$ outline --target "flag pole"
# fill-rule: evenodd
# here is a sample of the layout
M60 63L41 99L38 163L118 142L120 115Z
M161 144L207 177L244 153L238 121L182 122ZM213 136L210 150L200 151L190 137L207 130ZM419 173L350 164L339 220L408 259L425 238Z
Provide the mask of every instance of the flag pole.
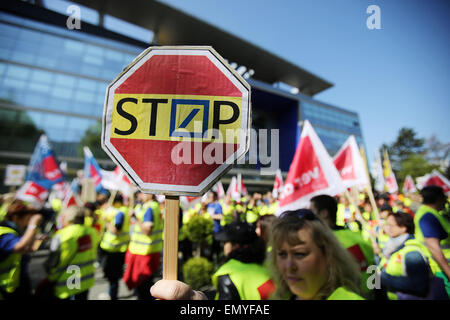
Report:
M378 208L375 201L371 184L371 182L368 170L367 160L364 147L362 146L360 150L360 152L364 161L365 166L364 166L367 179L367 183L368 182L366 187L368 192L370 202L372 207L372 211L374 212L376 222L377 221L379 221L379 215Z
M113 192L112 192L108 201L108 207L111 207L113 204L115 196L116 197L118 190L113 190Z
M177 280L178 270L178 236L179 214L179 196L172 196L166 195L165 205L166 207L164 219L164 235L163 258L163 280Z

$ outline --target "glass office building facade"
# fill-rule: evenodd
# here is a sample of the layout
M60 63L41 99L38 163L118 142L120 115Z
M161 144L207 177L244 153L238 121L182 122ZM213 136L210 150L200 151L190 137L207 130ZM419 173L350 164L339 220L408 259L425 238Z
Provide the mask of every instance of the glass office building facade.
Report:
M34 8L40 11L32 17L15 12L0 11L0 118L2 122L0 129L0 171L4 171L6 164L27 164L40 135L46 133L59 160L68 162L69 175L73 176L83 165L82 147L87 143L104 169L110 170L115 166L101 149L100 143L101 121L106 87L130 62L150 44L122 36L93 25L79 30L69 30L64 23L66 16L52 12L53 17L59 17L58 23L42 14L44 7ZM358 114L318 102L311 98L290 94L269 84L264 84L253 79L248 79L252 87L252 100L254 123L258 128L280 128L280 169L287 173L298 142L301 121L309 119L332 157L350 134L354 134L359 144L363 144ZM273 183L272 177L267 177L267 186Z
M348 138L350 135L354 135L359 146L364 145L359 118L358 114L353 112L349 111L312 100L308 101L300 101L301 120L309 120L315 129L317 133L330 155L334 156L339 149Z
M101 119L106 87L146 46L141 47L33 20L4 12L0 12L0 116L2 120L0 146L0 155L4 158L22 158L27 162L40 135L44 133L48 136L58 157L68 162L70 166L80 167L82 160L80 141L101 132ZM97 150L92 150L97 154L101 153L99 145Z

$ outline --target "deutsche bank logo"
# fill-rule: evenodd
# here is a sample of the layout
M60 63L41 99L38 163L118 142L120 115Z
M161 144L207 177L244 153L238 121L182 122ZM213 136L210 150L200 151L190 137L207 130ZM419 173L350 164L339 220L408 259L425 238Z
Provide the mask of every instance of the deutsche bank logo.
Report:
M170 128L169 137L179 137L202 138L204 134L208 129L209 113L209 100L178 99L173 99L171 105ZM194 131L194 123L199 121L202 122L201 132Z

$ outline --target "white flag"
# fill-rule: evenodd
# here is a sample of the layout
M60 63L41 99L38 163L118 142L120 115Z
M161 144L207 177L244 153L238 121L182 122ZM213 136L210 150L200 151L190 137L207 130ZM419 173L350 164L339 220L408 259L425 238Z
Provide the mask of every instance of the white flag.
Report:
M384 192L384 187L385 183L384 178L384 174L381 159L379 152L377 150L375 162L372 163L372 168L371 172L373 177L375 181L374 189L379 192Z
M307 119L304 123L303 129L297 149L290 167L289 172L284 185L283 191L280 197L279 204L276 214L278 215L285 211L309 207L310 199L317 195L322 194L333 196L344 191L345 189L340 176L332 160L313 128Z

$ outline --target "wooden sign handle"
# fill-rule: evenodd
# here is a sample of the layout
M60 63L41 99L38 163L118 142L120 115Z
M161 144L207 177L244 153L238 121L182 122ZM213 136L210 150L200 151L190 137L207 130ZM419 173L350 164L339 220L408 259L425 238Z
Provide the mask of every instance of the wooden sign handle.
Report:
M179 196L167 196L166 194L165 201L164 232L163 262L163 280L177 280L178 252L178 236L179 214Z

